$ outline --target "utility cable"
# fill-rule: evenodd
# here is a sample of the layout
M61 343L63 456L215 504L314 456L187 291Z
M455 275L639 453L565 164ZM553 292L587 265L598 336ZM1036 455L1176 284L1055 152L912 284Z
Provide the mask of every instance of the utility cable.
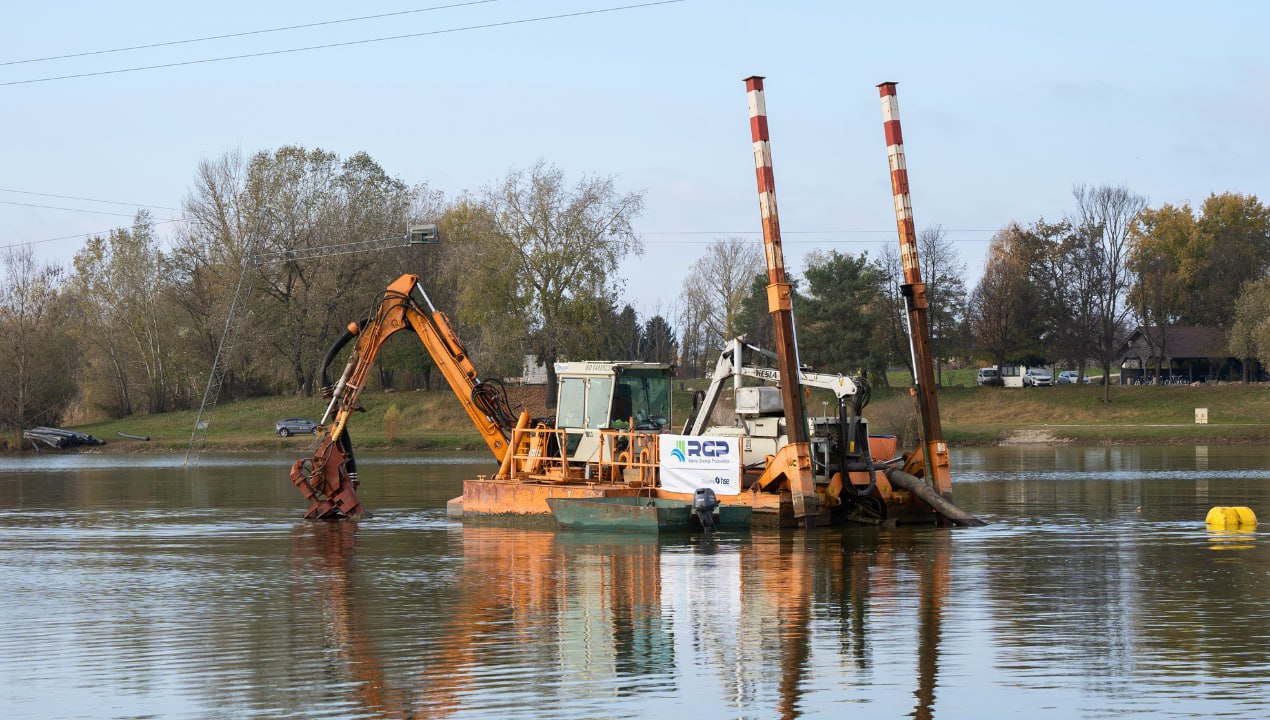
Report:
M181 211L180 209L166 206L162 206L89 198L19 190L6 188L0 188L0 192L47 197L62 199L69 199L97 203L118 205L176 211Z
M108 236L113 231L120 228L116 227L105 230L62 236L32 241L28 241L4 245L0 245L0 249L8 249L18 247L54 242L62 240ZM183 222L185 218L177 218L177 219L153 221L154 226L164 225L179 222Z
M497 2L500 0L473 0L473 1L371 15L301 24L233 33L138 45L125 47L9 61L0 61L0 66L5 66L100 55L194 43L272 33L377 19Z
M4 87L160 69L187 66L232 60L272 56L310 51L448 34L466 31L487 29L595 15L685 2L687 0L658 0L652 2L552 15L465 26L415 33L278 50L143 66L4 82L0 82L0 87Z
M64 207L0 200L0 204L7 205L56 210L125 217L135 217L135 214L129 214L106 211Z
M95 202L105 204L121 204L128 207L148 207L152 210L169 210L175 212L180 212L180 207L169 207L164 204L149 204L138 202L105 201L95 198L83 198L75 196L57 196L51 193L37 193L30 190L12 190L8 188L0 188L0 193L16 193L22 196L35 196L46 198L74 199L85 202ZM55 210L70 210L70 208L55 208Z

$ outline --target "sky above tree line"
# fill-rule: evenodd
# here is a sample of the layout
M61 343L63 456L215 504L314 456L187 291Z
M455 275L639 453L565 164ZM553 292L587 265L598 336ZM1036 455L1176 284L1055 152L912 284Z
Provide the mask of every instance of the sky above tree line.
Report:
M877 255L896 238L876 83L897 80L917 225L943 225L977 282L991 235L1007 222L1060 218L1072 209L1073 184L1123 184L1158 204L1201 201L1213 191L1264 195L1270 170L1270 55L1263 47L1270 5L1244 2L905 3L887 4L689 0L638 7L638 0L550 0L251 3L234 0L196 7L140 0L128 3L30 3L4 8L0 33L0 129L7 149L0 167L0 246L32 242L40 258L67 264L89 234L127 225L139 205L150 206L158 223L177 218L199 161L235 148L249 154L291 143L348 155L364 149L392 175L458 196L543 159L570 175L615 175L620 191L645 190L646 210L636 223L646 252L623 265L627 299L644 314L672 309L687 269L713 238L740 235L762 244L743 77L765 75L776 185L788 264L797 270L812 249ZM390 17L34 62L21 61L390 13ZM63 79L48 78L157 66L165 67Z

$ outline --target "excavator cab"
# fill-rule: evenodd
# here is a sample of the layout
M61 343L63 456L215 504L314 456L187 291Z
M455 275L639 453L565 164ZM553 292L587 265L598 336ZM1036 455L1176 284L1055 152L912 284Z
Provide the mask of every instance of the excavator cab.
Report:
M616 429L660 433L671 427L671 380L673 366L665 364L629 362L565 362L556 364L558 383L556 428L565 430L565 450L571 462L596 462L600 453L600 429Z

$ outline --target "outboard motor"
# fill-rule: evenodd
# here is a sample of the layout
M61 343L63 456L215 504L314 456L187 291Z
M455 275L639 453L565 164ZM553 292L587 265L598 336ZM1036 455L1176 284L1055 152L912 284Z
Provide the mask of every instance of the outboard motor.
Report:
M695 490L693 504L693 508L704 530L710 531L714 530L714 511L720 504L713 490L709 488L700 488Z

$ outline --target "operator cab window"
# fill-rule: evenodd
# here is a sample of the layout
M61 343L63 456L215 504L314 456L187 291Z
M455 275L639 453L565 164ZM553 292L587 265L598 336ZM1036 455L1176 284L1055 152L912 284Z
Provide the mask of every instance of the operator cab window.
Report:
M656 370L628 370L620 376L614 397L613 420L625 422L633 416L635 423L635 429L660 431L670 426L670 410L671 380L664 372Z
M585 405L586 383L583 378L561 378L558 397L557 426L564 428L579 428L584 427L586 403Z

